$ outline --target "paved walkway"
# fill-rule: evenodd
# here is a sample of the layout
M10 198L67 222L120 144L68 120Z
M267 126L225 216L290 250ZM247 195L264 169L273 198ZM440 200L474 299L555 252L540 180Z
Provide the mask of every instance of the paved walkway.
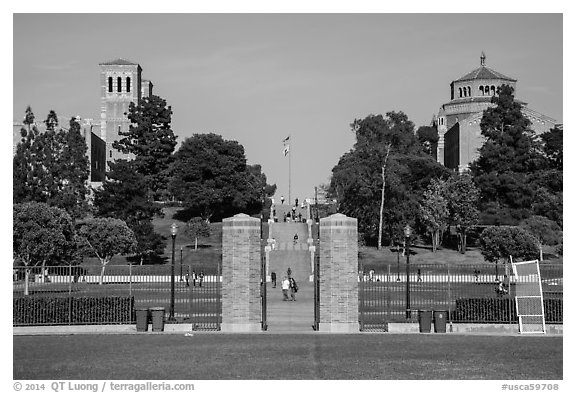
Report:
M302 282L298 284L299 289L296 295L296 301L283 301L282 289L280 283L274 289L269 282L267 289L267 317L268 331L272 333L291 333L313 332L312 326L314 319L314 293L312 283Z

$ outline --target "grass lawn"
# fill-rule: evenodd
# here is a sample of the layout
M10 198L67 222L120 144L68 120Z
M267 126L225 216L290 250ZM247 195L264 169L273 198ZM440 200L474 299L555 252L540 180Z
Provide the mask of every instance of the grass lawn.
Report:
M432 379L447 380L460 379L505 380L563 380L562 337L445 335L436 334L420 335L369 334L345 335L283 335L261 334L256 335L196 334L192 337L181 335L134 335L14 336L13 379L75 379L198 380L333 379L348 380L352 379L397 380Z

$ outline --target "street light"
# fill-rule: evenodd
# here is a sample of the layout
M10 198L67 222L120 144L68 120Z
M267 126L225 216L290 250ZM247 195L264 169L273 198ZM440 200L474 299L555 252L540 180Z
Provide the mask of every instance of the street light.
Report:
M410 269L409 265L410 245L410 238L412 230L410 226L406 225L404 229L404 233L406 242L406 319L411 319L410 292Z
M397 280L395 281L399 282L401 281L400 276L400 253L400 245L398 241L396 244L397 263Z
M181 247L180 252L180 282L184 281L183 280L183 247Z
M170 305L169 316L168 321L175 321L174 313L175 295L175 270L174 272L175 266L175 241L178 230L178 226L174 223L170 226L172 241L172 252L171 275L171 294Z

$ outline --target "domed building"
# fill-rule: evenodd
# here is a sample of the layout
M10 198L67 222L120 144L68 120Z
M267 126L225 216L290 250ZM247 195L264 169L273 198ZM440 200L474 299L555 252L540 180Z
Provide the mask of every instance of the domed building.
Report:
M478 157L478 151L483 144L484 138L481 134L480 123L484 110L493 105L491 102L492 96L496 95L498 87L504 84L512 87L516 97L517 93L517 80L502 74L486 66L486 55L482 52L480 59L480 66L450 84L451 97L449 101L441 106L436 119L436 125L438 130L437 161L449 168L460 171L466 170L469 164ZM522 107L522 113L531 121L533 129L537 135L548 131L556 125L556 120L528 108L526 103L515 99Z

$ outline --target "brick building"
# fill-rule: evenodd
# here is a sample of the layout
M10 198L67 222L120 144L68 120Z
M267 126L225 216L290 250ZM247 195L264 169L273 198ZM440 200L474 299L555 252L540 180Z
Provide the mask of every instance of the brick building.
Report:
M484 138L481 134L480 125L484 110L493 105L490 100L496 94L498 87L504 84L512 86L516 96L517 90L517 80L504 75L486 66L485 62L486 56L482 53L480 59L480 66L450 84L450 101L441 106L435 121L438 131L439 139L437 147L437 161L449 168L461 171L467 169L469 164L478 157L478 150L484 142ZM548 131L556 125L556 120L528 108L526 103L516 99L522 106L522 113L531 121L533 130L538 134Z

